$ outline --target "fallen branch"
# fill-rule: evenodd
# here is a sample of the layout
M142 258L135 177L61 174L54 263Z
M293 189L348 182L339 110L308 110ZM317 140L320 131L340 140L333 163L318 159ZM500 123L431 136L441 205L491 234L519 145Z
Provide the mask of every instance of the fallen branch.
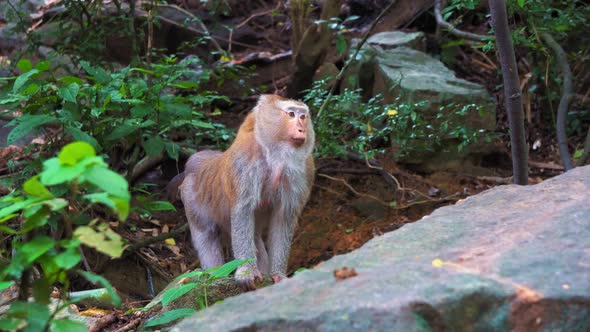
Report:
M167 239L183 233L187 230L189 225L187 222L173 229L169 232L160 234L159 236L151 237L126 248L124 255L123 253L123 258L143 247L166 240Z
M435 203L451 201L455 201L459 193L454 194L443 198L437 199L432 198L423 194L426 200L415 201L406 204L398 205L394 205L390 203L384 201L377 197L373 195L361 193L354 189L346 180L339 178L332 177L318 172L317 176L323 177L329 179L333 181L339 182L346 186L351 192L360 197L364 197L373 200L386 207L396 210L401 210L406 209L412 206L421 204L430 203ZM314 185L327 191L341 196L341 194L333 191L327 188L318 185Z
M140 160L133 168L131 172L127 177L128 182L132 184L142 175L148 171L162 162L165 158L165 152L161 152L161 153L155 156L147 156Z
M450 33L458 37L466 39L473 41L482 42L486 42L495 38L493 36L489 36L481 35L460 30L448 22L443 19L441 12L443 8L442 0L435 0L435 13L436 21L438 25L444 28Z
M563 78L563 82L560 102L558 107L556 128L559 151L564 168L567 171L574 167L568 146L566 133L568 108L573 95L572 80L572 73L568 62L567 61L567 55L563 49L554 39L549 33L543 33L541 37L552 50L555 54L558 65L560 66Z

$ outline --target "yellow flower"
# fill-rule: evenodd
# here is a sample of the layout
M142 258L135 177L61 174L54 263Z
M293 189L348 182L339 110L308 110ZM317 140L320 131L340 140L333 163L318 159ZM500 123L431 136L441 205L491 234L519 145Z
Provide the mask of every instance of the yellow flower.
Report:
M368 135L372 135L373 131L373 130L372 126L368 123L367 124L367 133Z
M445 262L438 258L437 258L432 261L432 266L439 268L443 266L445 263Z
M225 55L221 56L220 60L223 61L230 62L231 60L231 58Z
M399 112L395 109L390 109L387 111L387 115L391 117L396 116L398 113Z

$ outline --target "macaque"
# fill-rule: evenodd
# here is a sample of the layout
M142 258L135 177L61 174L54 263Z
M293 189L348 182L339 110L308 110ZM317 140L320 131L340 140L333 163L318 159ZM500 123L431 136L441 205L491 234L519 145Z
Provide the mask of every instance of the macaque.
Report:
M192 242L198 253L202 269L224 264L221 236L222 232L229 235L234 258L241 260L251 258L256 259L239 267L236 272L236 279L244 288L255 289L255 281L261 281L264 275L270 274L275 282L285 278L291 243L297 220L309 196L314 176L315 169L312 153L315 138L309 110L305 104L275 95L262 95L253 110L246 118L240 127L235 140L226 152L206 150L192 155L186 163L185 171L174 178L168 186L168 192L174 194L179 191L190 227Z

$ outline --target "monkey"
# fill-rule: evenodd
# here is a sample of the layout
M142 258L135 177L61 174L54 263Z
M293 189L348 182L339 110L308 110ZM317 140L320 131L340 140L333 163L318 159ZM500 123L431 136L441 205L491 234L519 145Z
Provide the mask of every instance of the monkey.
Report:
M315 141L315 135L308 107L303 103L274 95L261 95L252 111L248 114L238 130L235 140L225 152L209 150L202 151L192 155L186 163L184 171L171 180L167 189L170 197L180 193L189 225L193 245L197 252L202 269L206 269L224 264L221 235L229 235L234 258L240 260L253 259L236 269L236 279L240 285L251 290L256 288L255 284L263 279L263 275L270 275L275 283L285 278L293 233L299 217L309 197L315 174L315 167L312 153Z

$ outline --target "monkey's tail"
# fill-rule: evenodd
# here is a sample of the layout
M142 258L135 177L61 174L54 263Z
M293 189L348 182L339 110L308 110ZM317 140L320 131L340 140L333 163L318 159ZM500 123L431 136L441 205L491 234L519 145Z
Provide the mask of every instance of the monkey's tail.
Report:
M184 180L185 176L185 172L182 172L177 175L170 181L166 187L167 199L172 203L173 203L178 200L178 191L179 187L182 183Z

